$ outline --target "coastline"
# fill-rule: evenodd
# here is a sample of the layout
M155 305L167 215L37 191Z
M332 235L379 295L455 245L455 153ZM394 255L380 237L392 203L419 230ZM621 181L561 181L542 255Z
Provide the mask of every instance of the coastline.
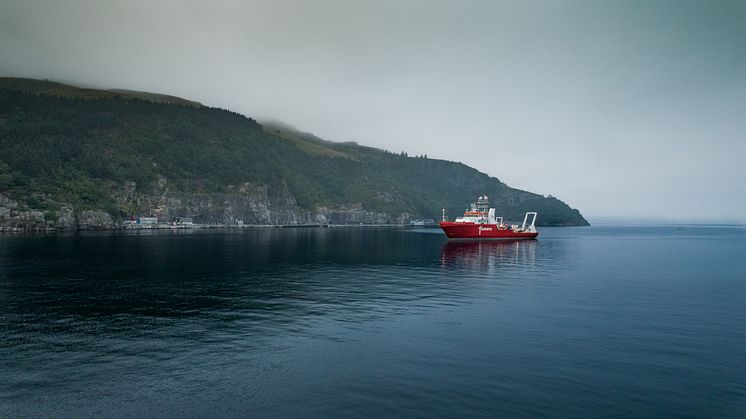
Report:
M51 227L46 229L34 228L12 227L0 227L0 235L8 234L15 235L57 233L100 232L113 232L142 231L159 230L163 231L180 230L198 230L231 229L235 230L246 229L300 228L348 228L352 227L359 228L404 228L415 227L408 224L247 224L243 225L213 224L178 225L162 224L132 224L106 228L59 229Z

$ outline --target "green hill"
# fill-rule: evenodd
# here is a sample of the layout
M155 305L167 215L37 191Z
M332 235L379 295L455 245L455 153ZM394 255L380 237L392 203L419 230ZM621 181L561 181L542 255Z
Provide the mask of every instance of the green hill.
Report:
M92 211L108 212L114 222L134 216L154 215L163 220L176 216L189 216L202 223L231 223L238 219L251 224L334 222L405 222L411 218L439 218L441 207L456 215L479 195L488 194L497 210L509 220L520 220L526 210L539 211L539 225L588 225L580 213L559 200L511 188L498 180L460 163L396 154L354 143L330 142L279 123L261 124L240 114L169 96L127 91L82 89L53 82L0 77L0 209L5 221L31 218L48 226L70 229L72 217L79 228ZM35 211L34 215L21 216L21 211Z

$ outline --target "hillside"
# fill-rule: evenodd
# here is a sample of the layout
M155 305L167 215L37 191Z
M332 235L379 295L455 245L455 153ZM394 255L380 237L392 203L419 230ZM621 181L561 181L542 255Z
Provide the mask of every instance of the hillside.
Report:
M200 103L168 95L134 91L122 89L116 89L104 90L81 88L47 80L39 80L20 78L0 77L0 89L4 89L20 91L33 94L72 98L87 99L119 98L122 99L140 99L156 103L175 104L197 107L202 107Z
M511 188L498 180L460 163L396 154L354 143L330 142L279 123L263 124L233 112L202 106L195 102L169 96L127 91L83 89L52 82L23 79L0 78L0 222L61 228L106 227L133 216L192 217L199 223L232 223L239 219L248 224L343 223L401 223L413 218L439 218L441 207L456 215L479 195L488 194L500 213L512 220L519 220L527 209L539 211L539 225L588 225L580 213L559 200Z

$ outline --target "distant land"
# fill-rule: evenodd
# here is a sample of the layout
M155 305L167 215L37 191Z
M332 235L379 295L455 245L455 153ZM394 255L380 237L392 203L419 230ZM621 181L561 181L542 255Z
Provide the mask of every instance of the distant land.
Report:
M558 199L512 188L497 179L460 163L386 151L349 142L331 142L279 122L260 123L243 115L172 96L125 90L84 89L50 81L18 78L0 78L0 228L7 230L74 230L118 228L125 221L140 217L155 217L160 222L189 217L196 223L208 225L404 224L416 219L439 219L443 207L453 218L479 195L489 195L491 202L507 220L522 220L525 211L539 211L538 224L545 226L589 225L581 213Z

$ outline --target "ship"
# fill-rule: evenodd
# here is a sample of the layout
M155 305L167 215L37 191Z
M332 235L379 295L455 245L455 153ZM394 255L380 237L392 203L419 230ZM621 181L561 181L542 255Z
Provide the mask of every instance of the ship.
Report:
M535 225L537 212L526 212L522 225L514 224L510 225L503 223L503 217L495 217L495 208L489 208L489 201L487 195L478 197L477 201L472 203L470 208L465 211L463 217L458 217L453 221L447 221L445 208L442 212L442 221L438 224L450 240L526 240L535 239L538 235Z

